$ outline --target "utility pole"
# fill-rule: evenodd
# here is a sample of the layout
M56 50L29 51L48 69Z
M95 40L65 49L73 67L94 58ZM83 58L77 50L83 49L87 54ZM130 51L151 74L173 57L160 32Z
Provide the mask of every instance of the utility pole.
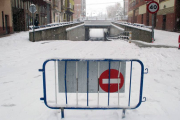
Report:
M152 14L152 42L154 42L154 14Z
M124 1L124 17L125 15L125 0Z

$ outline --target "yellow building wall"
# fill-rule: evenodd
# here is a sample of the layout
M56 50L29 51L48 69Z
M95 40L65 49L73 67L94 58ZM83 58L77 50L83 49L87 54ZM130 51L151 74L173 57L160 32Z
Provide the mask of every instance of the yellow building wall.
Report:
M146 4L139 7L139 14L145 14L147 10L147 8Z
M160 6L160 8L158 12L157 11L157 15L165 15L170 13L174 13L174 8L175 0L167 0L162 2L161 2L159 6Z
M129 11L128 14L129 17L132 17L133 15L133 11Z
M165 8L163 7L166 6L166 8L173 7L174 7L175 1L176 0L168 0L161 2L159 6L160 6L160 10Z
M4 13L4 24L5 26L5 15L8 15L9 17L9 26L12 26L12 11L11 4L11 0L0 0L0 27L4 26L2 25L2 10Z

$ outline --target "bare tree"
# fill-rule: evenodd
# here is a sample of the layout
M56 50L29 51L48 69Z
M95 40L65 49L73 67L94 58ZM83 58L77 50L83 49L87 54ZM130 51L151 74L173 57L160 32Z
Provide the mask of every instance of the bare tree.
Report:
M117 4L109 6L105 9L107 10L107 14L108 18L113 18L113 19L118 17L122 17L123 15L123 9L120 3L115 3Z

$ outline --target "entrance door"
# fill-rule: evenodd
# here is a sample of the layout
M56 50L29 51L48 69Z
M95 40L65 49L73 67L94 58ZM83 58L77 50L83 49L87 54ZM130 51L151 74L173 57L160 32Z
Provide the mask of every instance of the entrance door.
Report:
M166 15L163 15L163 24L162 29L165 30L166 28Z
M9 28L9 16L7 15L5 15L5 22L6 34L10 33Z
M180 7L180 0L176 0L176 27L175 25L176 31L180 32L180 14L179 13L180 9L179 5Z
M147 12L146 21L146 25L149 26L149 12Z

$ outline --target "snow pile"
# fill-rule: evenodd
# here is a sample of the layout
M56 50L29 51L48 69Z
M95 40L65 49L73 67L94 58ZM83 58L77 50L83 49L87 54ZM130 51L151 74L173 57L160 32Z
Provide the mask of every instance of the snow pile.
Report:
M131 42L131 44L125 41L74 41L45 41L32 43L28 41L28 32L20 32L12 35L8 37L0 38L0 79L0 120L59 120L61 115L59 110L52 110L46 107L43 102L38 99L43 96L42 73L38 72L38 69L42 68L42 65L45 60L51 58L68 58L91 59L101 59L105 58L120 59L130 59L134 58L139 59L144 63L145 67L149 67L149 74L144 76L144 87L143 96L147 97L147 101L141 105L138 109L132 110L127 110L125 120L163 120L179 120L180 102L180 82L179 78L180 68L180 51L176 48L140 48ZM109 110L103 111L91 110L87 111L83 110L65 110L65 120L114 120L121 119L121 110ZM169 38L161 39L160 31L155 31L156 42L158 41L161 43L170 44L165 42ZM176 33L169 34L170 41L175 41ZM79 97L80 101L86 101L81 97ZM75 100L70 95L68 99ZM140 84L135 81L135 85ZM106 98L102 98L105 102ZM53 71L53 68L48 71Z
M113 22L124 26L128 26L129 27L138 29L150 32L152 32L152 30L148 28L140 27L131 25L125 24L118 22Z
M84 23L73 27L67 28L66 31L69 31L79 27L84 26Z
M124 31L124 29L120 27L113 24L110 24L113 26L122 31Z
M149 43L141 41L135 40L131 40L137 43L140 43L145 45L154 46L160 45L170 47L174 47L178 48L179 44L178 43L178 38L180 34L175 32L171 32L160 30L156 30L155 28L155 34L154 32L155 37L155 41L153 43Z
M180 34L175 32L171 32L159 30L155 30L155 42L153 43L160 45L165 45L174 46L178 46L178 38Z

